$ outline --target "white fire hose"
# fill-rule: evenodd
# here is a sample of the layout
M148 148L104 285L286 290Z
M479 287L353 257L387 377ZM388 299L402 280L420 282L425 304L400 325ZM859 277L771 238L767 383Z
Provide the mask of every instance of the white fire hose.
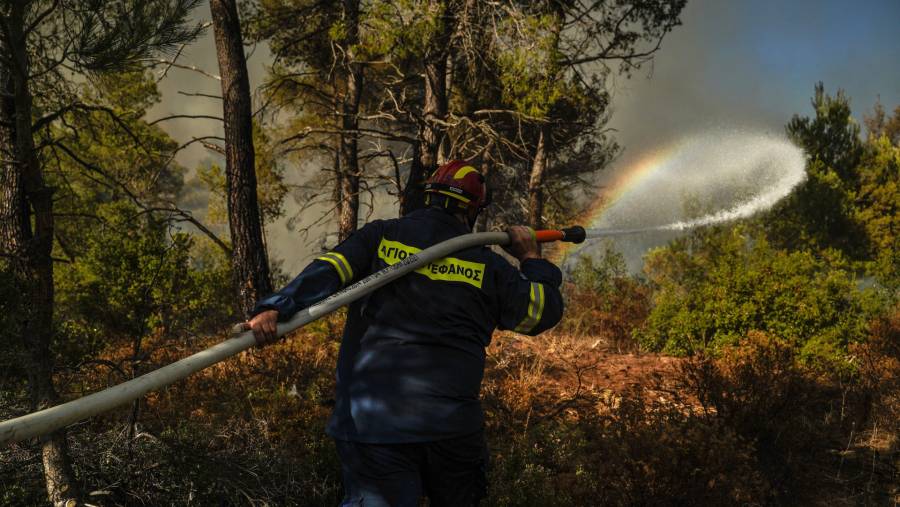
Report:
M244 331L212 347L123 383L74 400L0 423L0 444L15 442L47 434L69 425L130 402L151 391L157 390L185 378L189 375L248 349L256 344L252 331ZM277 336L282 336L338 309L422 266L460 250L489 244L504 245L509 243L509 235L505 232L485 232L462 235L432 246L406 258L347 287L327 298L297 313L290 320L277 324ZM584 240L584 230L580 226L562 230L536 231L538 242L559 241L580 242Z

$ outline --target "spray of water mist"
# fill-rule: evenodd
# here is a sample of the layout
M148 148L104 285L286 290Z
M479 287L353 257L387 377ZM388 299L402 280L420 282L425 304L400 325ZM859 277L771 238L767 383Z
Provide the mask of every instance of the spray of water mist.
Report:
M602 204L595 207L587 237L592 238L637 234L658 231L679 231L746 218L770 208L789 194L805 177L805 156L801 150L784 137L751 132L719 131L691 136L629 167L619 176L619 180L600 197ZM686 216L685 201L691 201L708 211L700 216Z

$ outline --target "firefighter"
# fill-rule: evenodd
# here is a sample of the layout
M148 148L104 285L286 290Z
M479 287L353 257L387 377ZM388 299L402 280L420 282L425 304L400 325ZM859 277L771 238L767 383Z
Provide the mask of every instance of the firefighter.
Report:
M520 261L518 269L488 247L474 247L433 262L350 305L337 362L336 403L326 431L334 439L341 463L345 495L342 506L418 506L420 497L427 496L434 507L476 505L486 493L487 450L483 434L483 415L479 399L487 346L496 327L533 336L557 324L564 307L559 290L562 274L555 265L541 258L531 228L515 226L508 229L511 240L505 250ZM283 289L259 302L244 329L252 329L260 346L275 341L275 323L289 319L294 313L321 300L348 285L441 241L470 232L480 211L490 202L484 177L474 166L462 161L452 161L440 167L426 183L426 207L398 219L372 221L330 251L317 258Z

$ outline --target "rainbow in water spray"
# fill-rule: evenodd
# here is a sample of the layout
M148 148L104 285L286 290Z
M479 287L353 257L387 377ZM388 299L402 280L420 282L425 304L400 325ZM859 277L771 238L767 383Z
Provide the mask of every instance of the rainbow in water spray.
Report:
M679 231L746 218L769 208L788 195L805 179L805 154L786 138L760 133L714 131L691 136L647 155L617 174L602 190L584 216L583 223L589 224L587 238L593 238L658 231ZM694 218L683 218L658 225L637 225L621 219L636 214L642 208L651 207L662 201L678 202L686 195L699 193L713 195L717 193L737 196L718 210ZM742 186L743 192L734 192L729 186ZM667 217L674 216L670 208Z

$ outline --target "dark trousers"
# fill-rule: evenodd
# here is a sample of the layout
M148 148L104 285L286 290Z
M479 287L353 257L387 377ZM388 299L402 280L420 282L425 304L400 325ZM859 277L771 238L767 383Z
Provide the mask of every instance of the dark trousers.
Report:
M421 497L428 496L431 507L463 507L476 506L486 494L487 452L483 432L442 441L408 444L368 444L335 440L341 462L345 495L340 507L418 507Z

